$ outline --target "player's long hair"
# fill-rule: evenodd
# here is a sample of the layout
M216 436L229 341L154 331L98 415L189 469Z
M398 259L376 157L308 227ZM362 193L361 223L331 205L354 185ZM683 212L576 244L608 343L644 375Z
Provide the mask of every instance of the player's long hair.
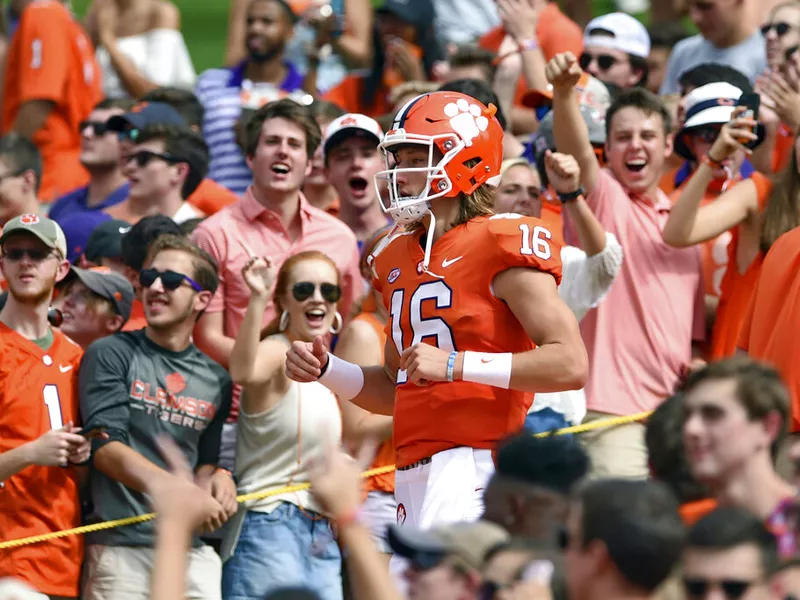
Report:
M789 164L777 178L774 188L765 208L760 240L760 249L764 254L768 251L773 243L782 235L800 225L800 175L797 168L797 150L795 145L792 152Z
M277 275L275 289L273 297L276 313L275 317L267 326L262 329L260 336L262 340L269 336L274 335L280 332L279 325L281 315L284 309L282 301L290 291L289 286L290 280L290 276L295 266L305 261L319 260L327 263L332 266L337 275L337 285L341 285L341 275L337 266L331 258L321 252L314 250L300 252L289 257L281 266Z

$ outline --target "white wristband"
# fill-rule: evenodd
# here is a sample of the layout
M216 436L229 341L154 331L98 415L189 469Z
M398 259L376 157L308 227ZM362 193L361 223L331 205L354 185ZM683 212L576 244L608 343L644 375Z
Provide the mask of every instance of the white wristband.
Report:
M513 357L513 353L485 353L466 351L464 354L461 380L505 389L509 389L510 383Z
M324 385L335 394L342 399L349 400L356 397L361 391L364 385L364 375L361 367L352 363L343 360L330 353L328 355L328 363L325 371L318 381Z

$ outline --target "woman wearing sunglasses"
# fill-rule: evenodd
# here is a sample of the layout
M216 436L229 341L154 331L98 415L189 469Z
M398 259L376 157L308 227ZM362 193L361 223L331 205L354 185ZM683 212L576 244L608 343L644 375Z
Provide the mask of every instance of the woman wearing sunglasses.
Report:
M335 395L319 383L299 383L289 380L284 371L286 353L293 341L311 342L317 336L339 333L343 319L336 309L341 293L339 272L331 259L316 250L290 256L278 271L268 258L251 258L242 270L243 277L251 292L249 304L231 355L230 373L234 381L243 386L238 426L236 473L239 495L308 482L308 461L329 446L340 444L342 427L339 406ZM311 587L325 600L342 599L341 556L329 523L308 490L273 495L241 507L223 544L223 559L230 557L224 565L222 589L224 598L262 598L272 590L290 585L304 584ZM270 301L274 302L278 317L261 332L262 317Z

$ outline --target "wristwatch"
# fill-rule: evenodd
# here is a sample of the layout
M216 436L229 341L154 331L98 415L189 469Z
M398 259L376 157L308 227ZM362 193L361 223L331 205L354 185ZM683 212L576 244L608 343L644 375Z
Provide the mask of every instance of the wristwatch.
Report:
M564 193L557 192L557 196L562 203L565 203L576 199L581 196L585 195L585 187L581 186L572 192Z

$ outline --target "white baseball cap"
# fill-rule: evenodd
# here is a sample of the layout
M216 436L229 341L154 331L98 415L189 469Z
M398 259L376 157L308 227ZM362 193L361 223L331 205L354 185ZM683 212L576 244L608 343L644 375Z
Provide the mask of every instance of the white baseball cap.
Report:
M377 121L365 115L357 113L349 113L339 117L329 124L326 130L323 145L323 153L326 155L332 147L350 137L366 137L367 139L374 140L376 145L380 142L383 136L382 130Z
M645 27L635 18L625 13L617 12L600 16L589 22L584 31L584 47L595 47L619 50L631 55L646 58L650 55L651 44L649 35ZM595 33L596 30L602 30L602 33Z

